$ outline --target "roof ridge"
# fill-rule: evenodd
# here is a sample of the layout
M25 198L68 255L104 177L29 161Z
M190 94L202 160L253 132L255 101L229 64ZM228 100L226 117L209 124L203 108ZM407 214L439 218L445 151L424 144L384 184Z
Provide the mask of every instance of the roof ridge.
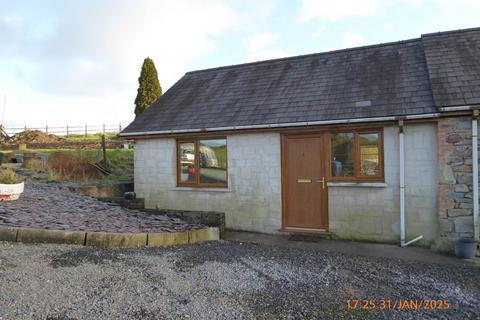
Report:
M480 27L472 27L474 28L457 29L455 30L441 31L429 33L421 34L421 37L435 36L439 35L457 33L462 33L474 31L480 31Z
M339 49L328 51L306 54L304 54L279 58L263 60L259 61L236 64L216 67L202 69L185 72L187 73L184 75L190 74L231 68L245 66L254 65L272 62L288 60L293 60L301 58L331 54L343 52L348 52L355 51L363 49L367 49L392 45L413 42L422 40L419 36L418 38L414 38L403 40L381 43L370 45Z

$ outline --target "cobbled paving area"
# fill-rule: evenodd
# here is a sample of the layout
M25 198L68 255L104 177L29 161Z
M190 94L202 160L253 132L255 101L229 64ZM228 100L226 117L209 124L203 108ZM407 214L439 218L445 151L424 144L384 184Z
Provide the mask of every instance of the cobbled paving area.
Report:
M472 265L449 265L350 255L317 250L313 248L287 247L221 240L200 244L163 248L125 249L107 249L62 245L28 245L20 243L0 243L0 319L480 319L480 267ZM418 300L447 300L450 306L445 310L416 310L409 308L382 311L379 304L381 299L391 301ZM356 309L348 308L347 300L374 300L377 305Z
M68 185L60 183L50 183L34 181L27 181L25 185L25 190L19 200L0 202L0 226L28 227L50 229L84 231L129 232L171 232L202 228L202 225L189 224L179 219L146 213L139 210L128 209L112 203L107 203L82 194L70 191Z

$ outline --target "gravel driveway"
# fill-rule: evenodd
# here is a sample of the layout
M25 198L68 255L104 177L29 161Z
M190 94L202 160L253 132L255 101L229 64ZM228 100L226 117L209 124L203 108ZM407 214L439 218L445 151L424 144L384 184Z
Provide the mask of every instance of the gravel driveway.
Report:
M413 319L429 317L439 318L480 319L480 267L446 265L347 255L310 249L302 249L232 241L217 241L203 244L165 248L131 249L102 249L62 245L27 245L19 243L0 243L0 319L244 319L363 319L374 318ZM448 310L422 311L405 310L381 311L378 304L381 299L389 300L408 299L426 299L447 300L452 307ZM347 308L347 299L376 299L376 308L369 310Z

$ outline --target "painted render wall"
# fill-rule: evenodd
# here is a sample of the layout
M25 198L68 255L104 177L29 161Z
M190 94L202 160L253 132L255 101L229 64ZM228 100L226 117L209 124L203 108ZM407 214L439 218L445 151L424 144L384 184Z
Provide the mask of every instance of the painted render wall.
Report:
M261 133L259 134L247 134L231 135L227 137L228 178L229 186L228 190L176 188L176 144L175 139L164 139L138 140L135 145L135 190L138 196L145 199L146 208L151 208L216 211L225 212L226 224L227 228L246 230L268 233L276 233L281 226L281 180L280 135L276 133Z
M330 230L339 238L375 241L386 241L399 242L400 232L399 219L399 148L398 127L388 127L384 129L385 182L387 186L378 188L364 187L329 187L329 206ZM437 154L436 123L428 124L408 125L404 126L405 138L405 175L406 237L407 241L412 239L419 235L424 235L423 244L430 244L438 238L438 225L436 197L437 181Z
M209 210L225 212L227 228L268 233L276 233L281 227L281 168L280 145L281 141L279 133L230 134L227 139L228 172L229 186L228 190L198 190L186 188L176 188L176 146L175 139L166 138L162 139L138 140L135 145L135 187L138 197L145 198L146 207L151 208L190 210ZM377 188L367 187L329 187L329 209L330 229L337 238L372 240L377 241L399 241L398 168L398 127L387 127L384 132L385 165L386 187ZM406 125L405 133L406 161L406 194L407 240L422 233L428 242L436 239L438 232L438 224L436 198L437 183L436 150L436 124Z

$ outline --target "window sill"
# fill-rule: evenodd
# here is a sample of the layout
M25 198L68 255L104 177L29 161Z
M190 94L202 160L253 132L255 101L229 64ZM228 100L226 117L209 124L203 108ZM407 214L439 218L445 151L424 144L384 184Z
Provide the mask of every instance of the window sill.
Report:
M215 188L189 187L176 187L169 189L172 191L181 191L200 192L220 192L220 193L230 192L233 191L229 188L225 188L219 187L221 188Z
M329 187L359 187L378 188L384 188L388 187L388 184L384 182L328 182L327 185Z

